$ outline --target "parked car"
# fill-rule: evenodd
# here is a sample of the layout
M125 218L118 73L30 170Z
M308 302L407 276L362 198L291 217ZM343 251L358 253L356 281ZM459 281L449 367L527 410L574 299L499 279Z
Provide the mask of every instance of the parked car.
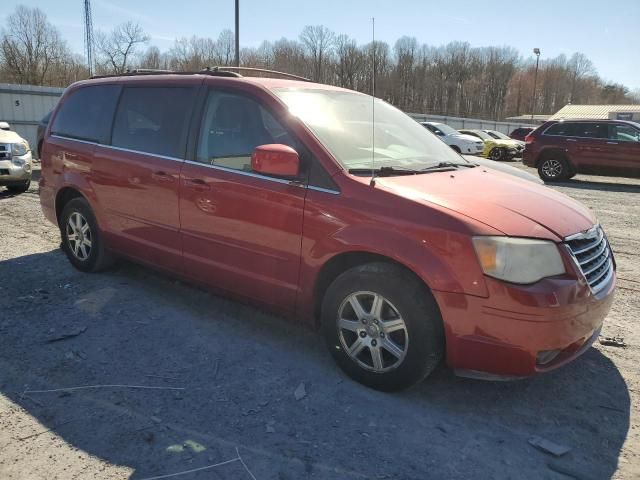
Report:
M6 122L0 122L0 186L5 186L11 193L22 193L28 190L31 181L32 173L32 157L30 147L27 141L10 129L10 125Z
M52 113L52 110L42 118L38 124L37 129L37 151L38 159L42 158L41 157L43 140L44 138L44 134Z
M544 181L557 181L569 179L578 173L615 176L640 176L640 124L631 121L613 120L584 121L576 120L546 122L526 137L526 146L522 162L528 166L537 168L540 176Z
M482 156L495 161L503 161L510 160L517 156L520 156L524 147L519 144L515 141L510 139L509 140L497 139L482 130L462 129L460 132L467 135L475 137L483 141L483 149Z
M525 137L535 129L532 127L521 127L514 129L509 135L510 138L515 140L524 141Z
M67 88L50 119L44 138L39 198L45 217L60 228L63 248L70 262L82 272L99 272L120 255L175 274L229 296L261 305L321 330L331 355L349 376L375 389L397 390L423 380L444 357L457 374L490 379L518 378L552 370L578 357L596 340L613 299L616 275L613 257L602 228L592 213L578 202L547 187L470 163L405 114L380 99L333 86L274 78L245 78L221 69L197 74L122 75L79 82Z
M524 140L515 140L510 138L510 137L503 133L496 130L484 129L483 131L491 136L495 139L499 139L509 141L515 142L515 144L521 147L520 150L524 150L525 143Z
M478 155L482 153L483 149L483 144L471 136L462 134L446 124L434 122L420 122L423 126L435 134L455 151L459 153L474 155Z

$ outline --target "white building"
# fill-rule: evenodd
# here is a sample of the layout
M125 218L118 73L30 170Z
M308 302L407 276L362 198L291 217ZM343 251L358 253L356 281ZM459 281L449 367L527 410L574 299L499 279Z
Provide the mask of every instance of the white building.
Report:
M0 83L0 121L7 121L13 130L28 141L35 154L36 148L36 142L37 126L41 119L54 108L63 92L63 88L7 84Z

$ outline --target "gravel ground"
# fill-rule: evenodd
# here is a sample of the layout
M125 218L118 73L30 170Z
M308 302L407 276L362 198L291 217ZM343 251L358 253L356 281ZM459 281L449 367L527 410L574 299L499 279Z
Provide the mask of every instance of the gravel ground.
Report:
M519 382L493 383L456 378L443 366L422 385L396 395L372 391L345 378L325 350L319 335L247 306L235 303L127 262L106 273L94 275L75 272L59 249L59 232L42 217L35 182L29 192L15 197L0 191L0 479L142 479L186 471L183 479L343 479L376 478L398 479L463 478L565 479L640 478L640 328L640 179L581 176L556 188L592 207L609 235L618 263L619 286L612 311L606 321L602 335L624 337L627 348L596 345L581 358L559 371ZM572 449L558 459L533 447L527 442L534 434ZM53 389L107 384L100 388L45 392Z

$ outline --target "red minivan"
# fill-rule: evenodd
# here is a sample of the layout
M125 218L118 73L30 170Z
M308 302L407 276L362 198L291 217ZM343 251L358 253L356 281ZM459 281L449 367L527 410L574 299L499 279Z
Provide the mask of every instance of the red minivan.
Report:
M597 337L612 302L615 283L615 263L606 237L593 214L579 203L551 189L468 162L415 121L387 103L358 92L299 80L242 77L234 72L220 70L188 74L131 74L81 81L67 88L47 127L42 151L41 204L46 217L60 228L63 248L73 266L88 273L105 269L116 256L129 258L321 329L331 354L350 377L381 390L398 390L424 379L445 356L448 365L460 375L499 379L524 377L561 366L586 351Z

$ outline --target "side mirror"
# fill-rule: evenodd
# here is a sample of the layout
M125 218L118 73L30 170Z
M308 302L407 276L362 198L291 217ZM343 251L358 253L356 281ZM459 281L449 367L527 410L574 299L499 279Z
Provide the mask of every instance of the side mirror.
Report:
M292 148L286 145L280 144L267 144L256 147L251 158L251 166L253 171L261 174L288 177L296 177L299 173L300 162L298 153Z

